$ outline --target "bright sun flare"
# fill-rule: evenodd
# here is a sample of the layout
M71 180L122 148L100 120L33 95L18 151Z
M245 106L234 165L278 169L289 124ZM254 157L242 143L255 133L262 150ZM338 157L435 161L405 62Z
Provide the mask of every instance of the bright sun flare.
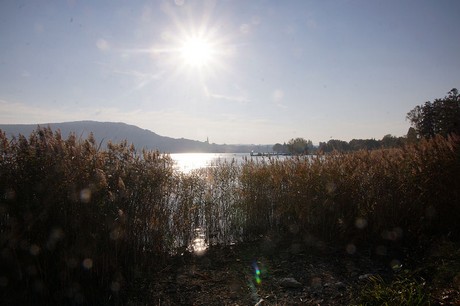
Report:
M181 50L180 49L182 58L186 64L195 67L201 67L209 65L213 59L213 54L214 56L215 51L212 45L209 41L200 38L194 37L192 38L188 38L183 44Z

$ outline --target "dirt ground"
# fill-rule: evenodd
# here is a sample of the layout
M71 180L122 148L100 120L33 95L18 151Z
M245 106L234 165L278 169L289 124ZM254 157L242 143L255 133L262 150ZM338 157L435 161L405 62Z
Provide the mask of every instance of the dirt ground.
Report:
M386 279L391 279L396 272L390 267L391 256L380 258L356 251L351 255L344 250L330 248L324 245L307 246L303 243L286 243L280 246L266 240L236 246L220 247L212 247L200 255L186 253L171 260L165 267L154 274L149 282L136 289L148 293L136 295L146 297L138 299L131 299L128 304L137 305L303 305L345 305L356 304L360 290L368 282L371 275L379 275ZM460 300L459 291L451 288L437 288L435 299L439 305L457 305ZM405 259L401 258L397 260L403 265Z
M326 261L324 256L310 253L305 250L290 250L277 254L264 254L251 246L246 249L235 249L229 248L217 250L210 250L208 254L192 258L179 267L169 266L165 271L164 281L158 282L153 288L153 299L159 305L257 305L275 305L316 304L341 305L346 304L350 300L349 289L357 284L350 282L350 278L358 280L361 274L374 273L383 271L375 271L373 265L362 262L356 262L351 258L344 260L333 259L330 255Z

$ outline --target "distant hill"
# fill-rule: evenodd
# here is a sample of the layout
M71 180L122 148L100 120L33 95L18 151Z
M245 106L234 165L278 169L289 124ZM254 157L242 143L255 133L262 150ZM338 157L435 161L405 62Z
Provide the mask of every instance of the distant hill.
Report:
M271 146L267 146L251 145L222 145L181 138L179 139L169 137L161 136L149 130L140 128L136 126L118 122L77 121L73 122L54 123L40 124L0 124L0 130L4 131L8 137L16 137L20 134L28 136L39 127L50 127L53 131L60 130L63 138L67 138L70 133L74 133L78 137L84 139L92 132L97 142L101 142L104 148L109 140L116 143L126 140L134 145L138 150L143 149L157 150L161 152L171 153L200 152L205 153L209 152L216 153L241 153L253 151L264 151L271 150Z

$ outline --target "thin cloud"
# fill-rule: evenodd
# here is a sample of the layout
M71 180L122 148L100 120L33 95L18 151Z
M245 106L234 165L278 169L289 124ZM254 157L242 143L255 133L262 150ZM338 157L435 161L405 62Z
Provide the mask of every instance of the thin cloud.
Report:
M234 101L245 104L250 102L250 99L244 96L232 96L217 94L210 92L208 88L205 85L204 90L205 94L208 98L219 99L230 101Z
M105 63L99 62L95 63L103 67L108 70L109 73L111 73L125 76L130 77L137 79L137 85L132 89L134 90L138 90L144 87L148 84L154 81L162 79L162 77L165 73L164 71L160 71L156 73L146 73L141 71L135 70L129 70L115 69L113 68L109 65Z
M257 139L257 143L270 143L272 134L261 135L260 132L272 129L274 123L264 118L260 118L243 115L225 114L217 114L213 117L205 116L198 116L174 109L158 111L148 111L137 109L126 111L114 107L100 108L82 108L78 109L34 107L27 106L21 103L0 100L0 122L4 124L39 124L85 120L92 120L104 122L123 122L150 130L160 135L177 138L185 138L197 140L203 140L209 137L213 142L223 144L240 143L252 143L253 139ZM275 133L281 135L286 132L287 128L279 127Z
M283 100L284 96L284 92L282 90L278 89L276 89L273 93L273 98L275 102L279 102L279 101Z
M142 79L146 78L153 79L160 79L162 73L153 74L147 73L142 72L134 70L125 70L113 69L112 72L116 74L131 76Z
M148 73L144 73L139 71L133 70L123 70L113 69L112 73L129 76L139 79L138 85L135 88L136 90L141 88L155 80L159 80L163 77L164 71L160 71L160 72L154 74Z
M287 108L287 106L281 102L284 100L284 91L280 89L276 89L272 94L272 98L278 107L285 108Z
M104 39L101 38L97 40L96 45L97 48L102 51L106 51L110 50L110 45L108 41Z
M106 63L102 62L95 62L95 65L96 64L103 67L112 73L117 74L131 76L141 79L160 79L165 72L163 71L154 74L150 73L147 73L132 69L130 70L116 69L112 68L112 66Z
M57 110L53 107L48 108L41 106L28 106L22 103L4 100L5 99L0 99L0 122L7 124L20 124L43 123L66 121L70 121L75 119L75 115L72 111L61 109L63 110Z

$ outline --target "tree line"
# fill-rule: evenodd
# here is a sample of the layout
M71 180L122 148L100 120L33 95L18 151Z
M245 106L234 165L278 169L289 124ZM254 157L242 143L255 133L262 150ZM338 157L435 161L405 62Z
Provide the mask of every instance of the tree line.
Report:
M407 113L406 118L412 124L405 136L399 137L389 134L385 135L381 140L371 139L354 139L348 142L342 140L332 139L326 142L320 142L318 146L314 146L311 140L300 138L293 138L286 143L282 144L278 143L273 146L272 150L277 153L284 154L293 154L297 155L304 154L328 153L333 151L346 152L364 150L372 150L386 148L395 148L402 147L407 144L412 144L417 142L423 138L432 138L436 135L447 137L453 134L460 135L460 95L457 89L455 88L449 91L445 97L436 99L432 102L428 101L421 105L419 105Z
M440 135L446 137L453 134L460 135L460 96L457 89L453 87L444 98L436 99L432 102L428 101L421 105L417 106L409 112L408 112L406 117L414 128L418 138L432 138L436 135Z

